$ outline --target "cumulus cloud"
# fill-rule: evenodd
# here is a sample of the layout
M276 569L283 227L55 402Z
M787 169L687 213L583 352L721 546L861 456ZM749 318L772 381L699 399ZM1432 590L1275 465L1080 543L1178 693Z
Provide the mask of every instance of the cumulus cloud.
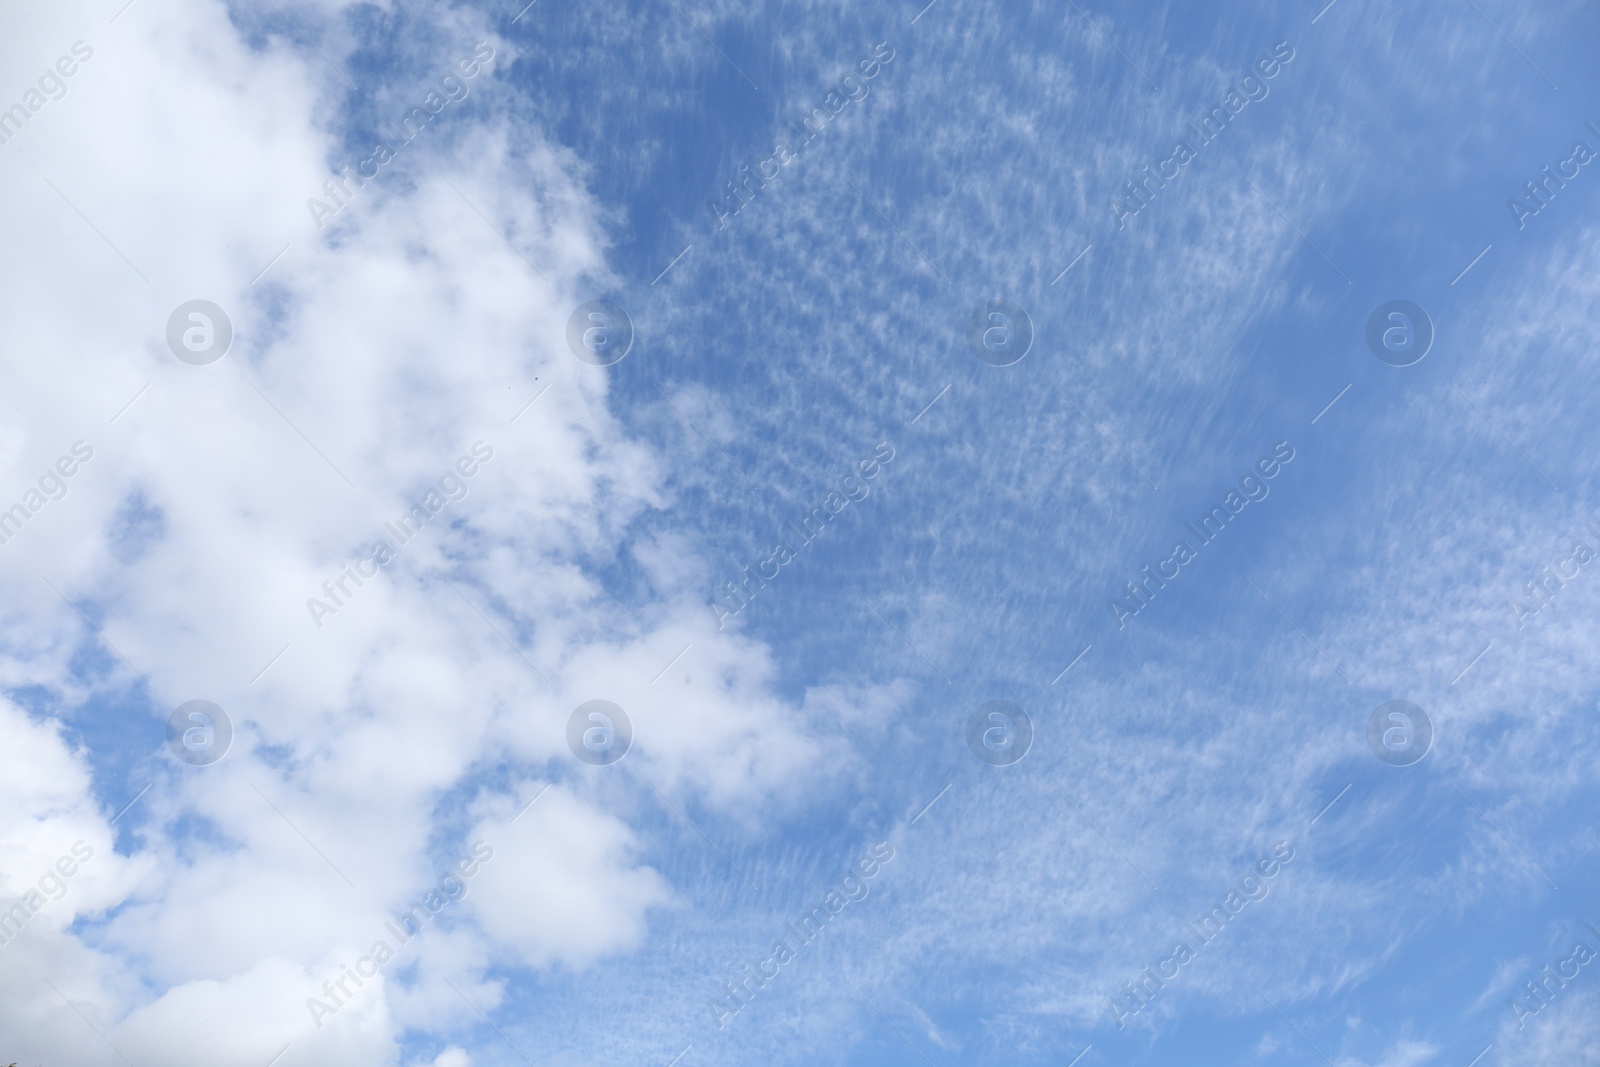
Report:
M557 961L579 966L636 944L643 934L647 909L669 902L669 889L658 873L637 863L637 841L624 823L580 801L564 788L552 787L515 821L478 823L474 835L496 843L494 860L486 865L474 884L471 908L498 949L533 967Z
M581 778L565 742L565 717L578 702L603 694L633 712L641 772L747 827L812 773L827 745L804 710L778 697L764 647L714 621L673 572L700 570L694 541L663 532L649 540L660 588L625 597L607 583L638 517L666 506L659 463L611 414L608 373L573 360L563 341L569 309L608 283L605 230L572 155L512 121L519 100L487 62L464 100L320 229L304 205L345 162L346 72L377 82L379 101L411 100L478 44L506 60L510 49L470 13L440 14L439 38L386 73L361 68L340 6L292 9L290 24L207 2L171 9L142 3L116 15L79 3L30 14L3 47L23 70L82 39L94 48L64 99L28 119L0 181L7 234L30 255L9 265L0 305L12 333L4 364L19 409L0 435L10 494L80 440L93 450L66 489L2 547L6 684L40 694L30 714L5 704L3 893L19 896L79 839L94 850L59 901L49 901L12 945L0 1030L25 1035L14 1055L58 1062L267 1063L397 1063L405 1030L459 1026L469 1008L438 1008L451 983L493 1006L489 965L577 965L634 947L671 892L604 788ZM306 1010L476 836L498 849L468 898L367 985L346 987L333 1024ZM163 750L166 713L198 696L221 704L236 730L231 753L210 768L182 767ZM128 781L149 786L119 826L93 759L64 741L63 722L104 743L107 707L133 705ZM197 296L220 304L233 324L232 350L208 367L174 360L164 336L172 308ZM516 823L486 815L468 828L461 804L497 810L552 773L559 783ZM427 525L410 537L391 526L421 501ZM471 1062L459 1047L436 1056L441 1067ZM318 52L288 30L301 22L318 36Z

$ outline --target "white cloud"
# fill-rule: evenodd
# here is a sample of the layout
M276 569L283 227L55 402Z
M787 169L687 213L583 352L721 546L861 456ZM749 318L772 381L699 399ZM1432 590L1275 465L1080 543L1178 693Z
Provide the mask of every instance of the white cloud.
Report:
M581 801L565 788L552 787L514 822L495 820L478 823L474 836L496 843L493 861L486 863L472 886L469 906L497 948L534 967L557 961L580 966L635 945L643 935L647 909L670 902L669 889L657 871L636 865L637 843L625 824Z
M95 704L147 680L154 710L129 781L153 785L134 816L133 860L117 856L83 756L67 751L56 723L3 707L10 744L3 759L5 892L15 892L80 837L96 856L13 947L39 946L0 1003L0 1030L30 1034L17 1055L95 1064L113 1056L101 1038L39 981L47 973L113 1043L146 1062L262 1064L288 1043L282 1063L395 1063L404 1027L452 1027L471 1017L445 979L492 1007L499 987L482 979L492 956L471 917L515 965L579 964L635 946L671 892L606 792L582 786L563 731L575 704L602 693L628 707L637 732L629 767L752 828L771 797L793 797L827 749L805 712L774 696L770 656L735 630L718 633L695 591L671 575L704 571L691 542L667 532L653 540L657 596L624 604L596 577L626 544L634 519L664 505L659 464L608 412L608 375L564 350L567 311L605 283L605 237L571 154L518 132L511 91L482 73L466 106L367 187L331 230L317 232L303 204L344 156L329 128L343 83L321 58L284 35L246 42L223 3L136 5L111 24L97 6L65 4L34 15L7 50L26 59L89 36L96 50L63 99L28 123L0 177L0 225L29 255L10 263L0 303L11 337L4 364L19 411L0 436L5 494L21 494L44 464L81 437L95 450L66 493L1 548L6 683L45 686L58 710ZM479 823L499 851L468 899L318 1031L304 1004L438 876L436 855L457 853L470 836L453 816L461 796L525 785L553 763L559 784L514 826ZM222 704L238 731L229 756L211 768L176 767L160 746L166 709L197 696ZM162 341L168 313L195 296L223 305L236 330L232 351L208 368L178 363ZM480 440L493 452L454 500L403 548L384 530ZM396 560L345 593L317 627L305 603L381 537L399 549ZM441 69L487 32L452 14L418 70ZM135 546L114 536L132 498L159 519ZM111 910L89 940L61 932L71 917ZM321 46L347 68L336 18ZM474 774L510 760L508 786ZM685 644L693 647L667 675L651 680ZM459 1067L469 1059L457 1049L434 1062Z

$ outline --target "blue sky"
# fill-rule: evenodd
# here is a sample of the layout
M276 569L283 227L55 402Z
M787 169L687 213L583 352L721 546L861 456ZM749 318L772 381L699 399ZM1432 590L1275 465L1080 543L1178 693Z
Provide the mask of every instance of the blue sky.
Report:
M0 949L0 1060L32 1064L697 1064L1278 1063L1386 1067L1600 1063L1600 965L1578 962L1577 942L1600 954L1592 635L1600 628L1600 521L1593 450L1595 248L1600 112L1595 16L1578 4L1271 5L637 4L107 4L96 0L17 17L0 65L28 117L0 152L10 258L0 311L13 326L2 493L30 515L1 551L7 784L0 786L0 895L26 922ZM173 358L164 324L188 300L213 300L232 320L233 346L206 366ZM568 317L594 299L626 311L635 339L621 362L596 368L568 349ZM1419 305L1435 333L1422 361L1392 367L1367 346L1368 317L1394 299ZM168 715L193 698L221 705L235 734L220 762L190 766L168 740ZM969 717L995 699L1024 709L1034 737L1021 761L991 766L967 747ZM1423 708L1434 736L1420 762L1389 766L1368 746L1368 719L1394 699ZM597 767L566 740L574 708L600 698L626 709L633 748ZM969 318L995 299L1022 309L1034 334L1024 359L996 367L968 344ZM361 986L334 983L443 878L461 890ZM79 439L95 449L59 500L31 511L24 494ZM385 520L458 484L422 534L375 559ZM24 95L80 39L94 52L41 109ZM783 143L797 152L731 217L727 190ZM1125 190L1183 141L1194 154L1133 213ZM783 544L794 553L737 614L723 593ZM808 544L791 529L850 477L850 499ZM323 185L383 142L393 151L359 189ZM1184 962L1142 1005L1126 992L1184 943ZM94 852L55 896L49 870L80 841ZM791 928L832 892L838 911L809 943ZM1180 567L1131 615L1125 583ZM418 105L432 111L425 133L402 146L391 128ZM773 964L778 973L738 1005L724 985ZM1217 506L1235 514L1207 545L1189 528ZM1578 972L1533 1000L1523 985L1564 964ZM817 107L837 112L803 148L795 128ZM1191 926L1220 903L1232 918L1207 942ZM1221 106L1228 125L1204 145L1190 126Z

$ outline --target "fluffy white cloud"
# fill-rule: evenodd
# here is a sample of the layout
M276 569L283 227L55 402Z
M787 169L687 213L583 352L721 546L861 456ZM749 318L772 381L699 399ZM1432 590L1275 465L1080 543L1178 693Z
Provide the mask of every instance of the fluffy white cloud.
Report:
M621 821L583 803L562 787L552 787L514 822L494 820L478 824L473 836L496 843L493 861L486 863L472 885L471 908L499 950L536 966L558 960L579 965L635 944L642 935L646 908L668 902L668 888L655 871L637 866L634 836Z
M0 677L50 693L49 716L0 708L10 743L0 761L0 868L15 895L79 838L94 848L64 900L40 911L5 971L0 1032L28 1034L13 1055L55 1062L135 1061L220 1064L307 1063L394 1064L404 1027L448 1027L470 1016L445 980L492 1007L499 989L482 978L492 956L514 964L582 963L636 944L671 891L592 778L557 786L513 826L507 797L482 796L479 834L499 850L468 898L318 1029L305 1005L466 847L449 798L497 790L474 772L508 762L513 794L554 760L557 780L580 771L565 748L565 718L577 703L602 694L630 709L638 748L628 766L667 788L753 823L770 797L791 794L830 748L802 711L774 696L771 657L732 629L721 633L682 575L703 571L691 543L664 533L640 549L657 586L642 604L617 600L597 576L625 547L633 519L665 504L658 465L607 409L608 375L564 350L566 314L605 284L605 238L574 159L509 122L514 93L480 72L469 96L319 232L303 203L347 156L335 131L347 59L330 29L328 62L290 36L247 37L220 2L136 6L116 16L84 3L35 12L3 46L6 70L33 70L82 38L93 50L64 97L29 117L0 176L0 222L15 248L0 299L11 342L2 357L13 406L0 437L6 507L79 439L94 453L1 550ZM84 755L67 749L55 717L72 711L88 731L105 699L131 691L153 706L130 781L147 783L129 859L118 855ZM161 748L166 711L199 696L224 706L237 732L229 757L209 768L178 767ZM165 349L167 315L196 296L221 304L235 329L231 352L210 367L182 364ZM417 67L422 85L491 35L454 13ZM449 499L406 544L384 527L432 492ZM343 574L380 539L396 556L359 584ZM81 915L104 918L76 937L63 930ZM433 1061L443 1067L470 1062L458 1048ZM379 99L411 99L404 84Z

